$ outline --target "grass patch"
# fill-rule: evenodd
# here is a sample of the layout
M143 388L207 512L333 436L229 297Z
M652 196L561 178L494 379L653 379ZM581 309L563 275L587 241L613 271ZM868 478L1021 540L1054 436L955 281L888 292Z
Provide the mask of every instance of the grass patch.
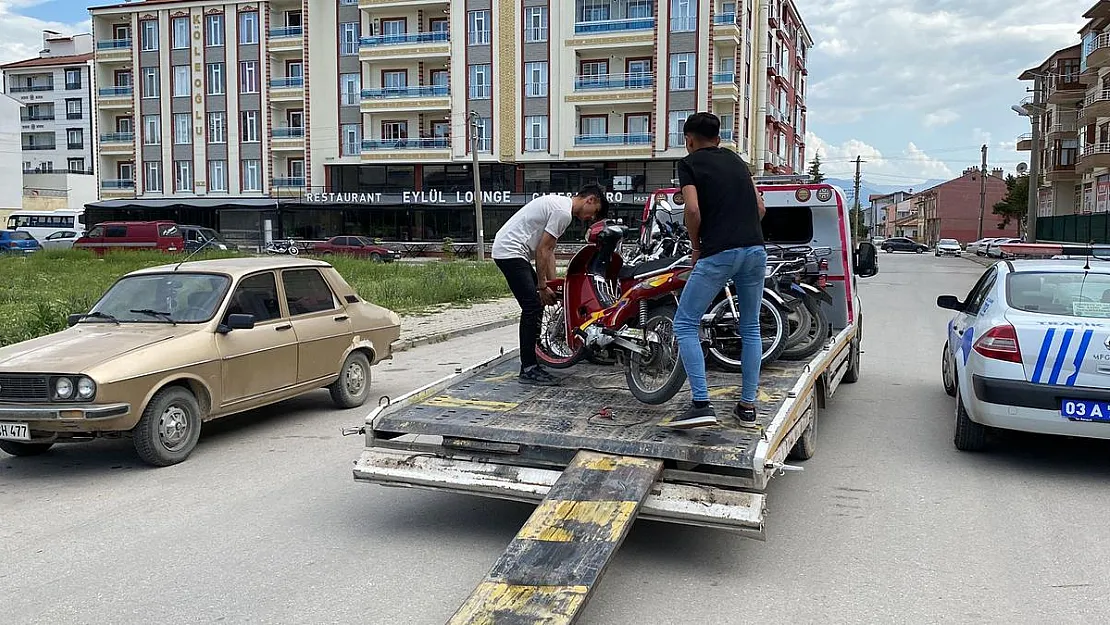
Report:
M67 314L87 311L116 279L130 271L172 262L172 257L156 252L116 252L99 259L88 251L42 251L26 257L0 256L0 347L65 329ZM351 258L331 258L330 262L364 299L403 314L421 313L445 305L466 305L509 295L509 290L501 273L492 262L481 264L465 261L419 263L377 263ZM227 257L228 253L199 255L193 259Z

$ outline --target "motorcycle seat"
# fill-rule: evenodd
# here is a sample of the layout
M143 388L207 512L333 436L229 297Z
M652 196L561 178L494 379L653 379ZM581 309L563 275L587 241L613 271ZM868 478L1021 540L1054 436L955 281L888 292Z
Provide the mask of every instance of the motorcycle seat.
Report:
M631 266L626 265L621 267L619 274L620 279L635 279L673 264L675 260L674 258L662 258L648 261Z

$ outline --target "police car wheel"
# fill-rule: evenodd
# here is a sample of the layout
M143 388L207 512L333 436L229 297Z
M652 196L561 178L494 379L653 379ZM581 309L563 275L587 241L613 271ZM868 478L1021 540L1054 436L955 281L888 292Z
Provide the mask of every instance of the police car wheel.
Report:
M986 446L986 439L988 428L971 420L967 413L957 388L956 402L955 429L953 441L956 448L962 451L982 451Z
M945 392L952 397L956 397L956 386L954 378L953 364L949 349L949 345L946 341L942 351L942 379Z

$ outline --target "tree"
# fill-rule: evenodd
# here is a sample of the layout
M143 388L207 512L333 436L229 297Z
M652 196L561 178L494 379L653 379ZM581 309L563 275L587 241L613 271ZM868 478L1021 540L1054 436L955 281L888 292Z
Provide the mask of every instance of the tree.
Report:
M1016 177L1009 174L1006 179L1007 193L1003 200L995 204L992 208L992 213L1002 218L998 224L998 229L1003 230L1009 227L1011 220L1017 221L1020 233L1025 231L1029 193L1029 174Z
M820 168L821 162L819 152L816 153L814 158L811 162L811 166L807 173L811 178L811 183L819 183L824 181L825 177Z

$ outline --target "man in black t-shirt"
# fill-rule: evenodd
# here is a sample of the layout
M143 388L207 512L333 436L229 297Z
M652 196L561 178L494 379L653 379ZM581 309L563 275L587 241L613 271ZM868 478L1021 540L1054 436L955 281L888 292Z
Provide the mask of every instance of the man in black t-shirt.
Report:
M686 429L716 425L716 413L710 404L706 380L704 355L700 344L699 331L702 316L730 279L734 281L741 342L742 392L734 413L743 426L753 426L756 421L755 404L762 350L758 320L767 260L761 225L765 209L747 165L736 152L719 147L720 120L713 114L701 112L690 116L683 127L688 155L679 161L677 168L681 191L685 199L685 223L692 243L694 268L682 292L674 322L674 328L683 364L689 379L693 403L685 413L670 423L670 427Z

